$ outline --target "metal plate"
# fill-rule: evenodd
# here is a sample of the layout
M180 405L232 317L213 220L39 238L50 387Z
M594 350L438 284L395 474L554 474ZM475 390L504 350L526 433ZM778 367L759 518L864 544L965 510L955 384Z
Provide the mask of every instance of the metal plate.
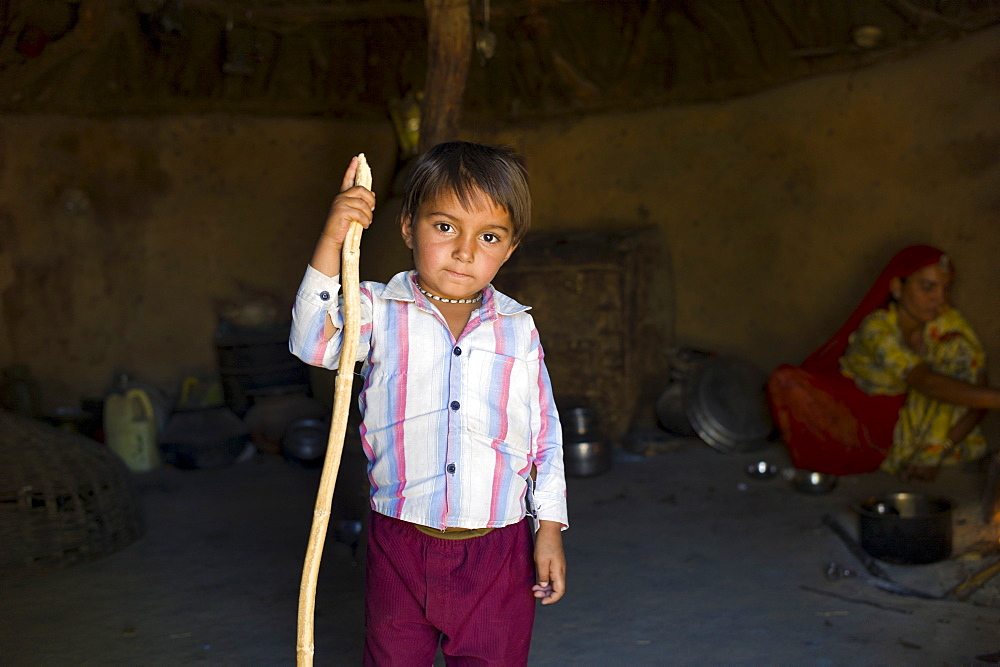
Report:
M685 411L696 433L710 446L727 453L753 451L766 446L766 439L774 428L767 404L765 390L767 375L753 365L738 359L718 356L706 360L699 365L687 383L684 400Z

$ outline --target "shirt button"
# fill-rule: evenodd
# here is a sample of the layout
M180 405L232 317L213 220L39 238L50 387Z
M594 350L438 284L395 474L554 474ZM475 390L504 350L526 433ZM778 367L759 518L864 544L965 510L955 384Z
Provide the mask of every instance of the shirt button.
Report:
M324 290L319 295L320 299L324 301L326 301L330 299L330 294L329 292Z
M460 347L455 347L453 350L453 354L456 356L460 356L462 353L462 351Z
M450 407L453 411L457 411L460 407L460 403L457 401L453 401L450 403Z
M456 465L453 463L449 463L451 464L448 464L446 469L448 473L453 474L454 474L456 470Z

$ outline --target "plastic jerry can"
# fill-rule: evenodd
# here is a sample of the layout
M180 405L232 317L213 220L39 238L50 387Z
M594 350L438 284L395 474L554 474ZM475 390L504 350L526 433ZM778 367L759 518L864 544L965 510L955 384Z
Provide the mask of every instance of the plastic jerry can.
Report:
M122 393L112 393L105 398L104 418L105 440L109 447L120 456L132 472L145 472L157 468L161 462L157 434L158 430L157 421L152 403L146 391L136 388L131 388Z

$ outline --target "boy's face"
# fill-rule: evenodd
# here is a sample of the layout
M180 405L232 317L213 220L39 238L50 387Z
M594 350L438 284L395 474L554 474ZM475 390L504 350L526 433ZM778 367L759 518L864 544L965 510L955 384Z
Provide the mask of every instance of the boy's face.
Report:
M407 246L411 249L420 284L424 289L438 296L454 299L472 298L491 282L499 269L512 254L516 246L512 244L513 226L506 211L480 191L472 200L469 210L464 209L454 193L450 192L425 202L418 210L416 219L403 218L402 223L402 236Z

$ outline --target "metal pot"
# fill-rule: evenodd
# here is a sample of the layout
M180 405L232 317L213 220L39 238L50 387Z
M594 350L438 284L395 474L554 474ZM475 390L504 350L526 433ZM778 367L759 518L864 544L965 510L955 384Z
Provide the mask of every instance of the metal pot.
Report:
M293 422L287 427L282 439L282 450L285 458L297 464L307 467L319 467L323 465L327 447L330 427L323 419L303 418Z
M899 564L923 564L937 562L950 556L952 545L952 503L947 499L915 493L892 493L864 500L856 508L859 519L860 543L865 552L883 561Z
M564 463L566 475L577 477L586 477L598 475L607 471L611 466L611 453L608 444L602 441L589 442L564 443Z
M584 407L574 407L565 412L562 418L563 430L563 448L565 472L568 476L585 477L601 474L610 469L612 462L612 453L610 444L602 437L597 426L596 417L593 411Z

